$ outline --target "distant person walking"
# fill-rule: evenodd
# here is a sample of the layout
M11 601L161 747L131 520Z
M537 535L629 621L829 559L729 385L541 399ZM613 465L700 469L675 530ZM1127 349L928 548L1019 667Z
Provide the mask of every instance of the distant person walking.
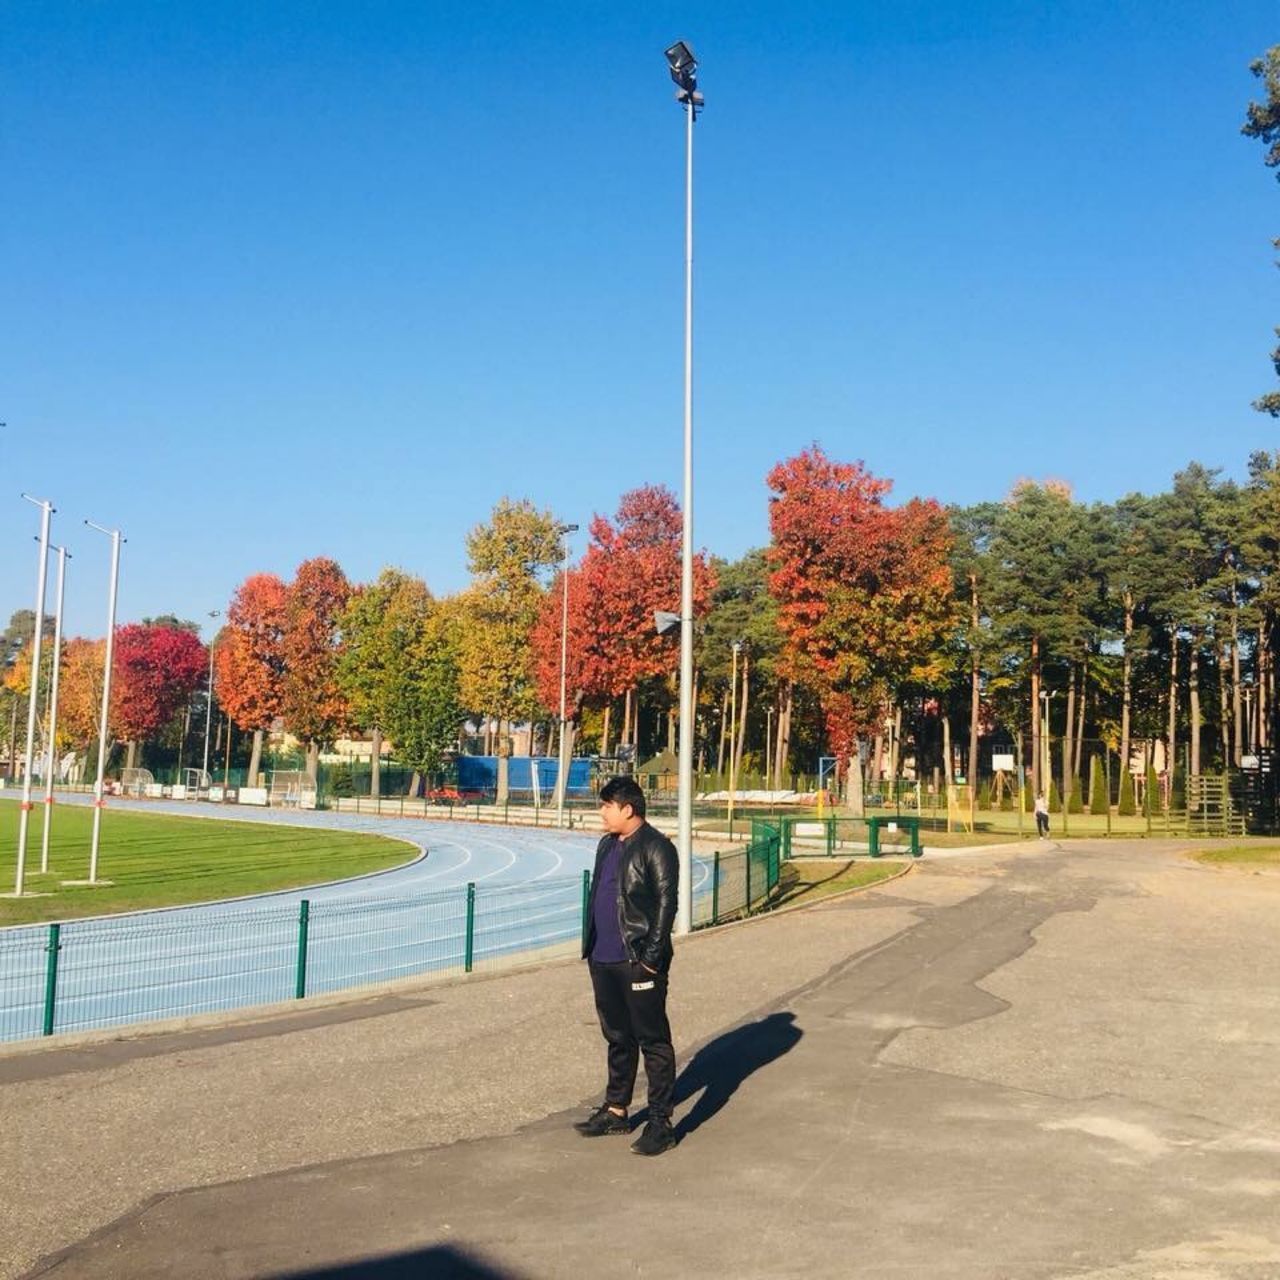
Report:
M673 843L646 822L645 795L632 777L616 777L600 791L600 815L605 834L598 845L590 891L583 955L588 961L599 1022L607 1045L607 1086L603 1105L574 1127L585 1137L630 1133L629 1112L641 1053L648 1082L648 1122L631 1151L646 1156L660 1155L677 1143L671 1122L675 1082L675 1057L666 1010L668 973L673 955L671 932L676 912L679 864Z
M1040 839L1048 838L1050 820L1048 803L1043 792L1039 792L1036 798L1034 810L1038 834Z

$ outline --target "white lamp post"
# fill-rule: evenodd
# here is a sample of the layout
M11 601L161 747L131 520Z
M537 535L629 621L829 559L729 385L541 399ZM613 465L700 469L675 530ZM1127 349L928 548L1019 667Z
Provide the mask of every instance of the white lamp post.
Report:
M104 781L115 634L120 552L121 545L124 540L119 530L111 530L87 520L86 525L109 536L111 540L111 562L104 676L99 733L99 745L96 776L89 879L85 883L92 885L108 883L97 880L102 810L105 804Z
M567 535L579 530L578 524L566 524L561 526L559 531L563 539L562 578L563 584L559 703L559 755L556 792L557 826L564 826L564 811L570 762L566 747L567 639L569 587L568 546Z
M38 694L44 621L50 523L54 508L48 501L36 499L24 494L23 498L41 509L41 524L34 631L32 649L31 681L28 702L28 718L22 798L20 814L15 887L13 896L22 896L24 889L26 852L30 819L35 736L37 719Z
M65 581L65 561L71 558L64 547L57 547L58 560L51 682L45 784L45 815L42 835L41 874L48 874L52 819L54 800L54 785L56 750L56 739Z
M687 43L679 40L665 51L672 79L676 84L676 98L686 110L685 331L684 431L682 526L681 653L679 693L680 718L678 776L678 822L679 890L675 932L683 934L692 930L693 753L694 749L693 664L693 492L692 435L692 304L693 282L693 127L704 97L696 89L697 60Z
M203 767L203 776L208 776L212 706L213 672L214 668L214 654L213 635L209 643L209 665L207 695L206 724L204 738ZM211 620L220 616L220 611L212 610L207 613Z

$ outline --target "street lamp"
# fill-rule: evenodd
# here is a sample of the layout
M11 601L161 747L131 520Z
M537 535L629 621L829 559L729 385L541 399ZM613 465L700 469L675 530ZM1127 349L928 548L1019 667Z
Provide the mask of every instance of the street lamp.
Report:
M100 844L101 816L105 805L104 782L116 622L120 552L121 544L125 541L118 529L109 529L85 519L87 526L105 534L111 539L111 564L109 586L108 615L103 687L99 729L97 771L94 794L89 880L81 882L63 882L96 885L109 882L99 881L97 876Z
M25 865L30 813L31 809L32 779L42 642L43 636L50 524L51 516L55 510L50 502L22 494L23 498L41 509L35 621L33 640L22 800L19 821L19 832L14 897L21 897L24 891Z
M65 547L55 547L58 553L56 597L49 712L45 790L45 816L42 837L41 874L47 874L49 867L49 857L54 796L54 779L63 615L66 560L71 558Z
M568 547L567 535L579 530L578 524L563 524L558 531L563 540L562 571L563 589L559 705L559 757L557 773L557 826L563 826L569 757L566 751L566 730L567 640L569 588Z
M681 612L681 653L679 695L680 717L678 779L678 824L679 888L675 932L683 934L692 930L692 864L694 719L693 702L693 547L692 385L693 200L693 127L704 97L696 89L697 60L687 43L679 40L665 51L678 101L686 111L685 310L684 446L683 465Z
M738 659L744 644L738 639L731 644L732 656L730 727L729 752L729 794L727 815L730 839L732 839L733 831L734 802L736 797L736 769L738 732L737 709L737 681Z
M203 765L202 770L203 777L208 777L211 717L212 713L212 696L214 657L213 637L211 636L209 646L209 665L207 695L206 724L204 739ZM221 615L219 610L209 610L207 616L211 619L215 619Z

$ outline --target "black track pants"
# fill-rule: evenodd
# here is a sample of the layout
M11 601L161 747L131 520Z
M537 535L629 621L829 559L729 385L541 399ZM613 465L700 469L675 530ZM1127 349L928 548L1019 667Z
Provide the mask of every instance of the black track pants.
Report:
M608 1081L605 1099L609 1106L628 1107L631 1103L640 1054L643 1054L648 1085L648 1103L651 1119L670 1122L675 1080L675 1058L666 1011L667 974L652 974L639 965L627 963L599 964L593 961L589 965L600 1026L607 1042Z

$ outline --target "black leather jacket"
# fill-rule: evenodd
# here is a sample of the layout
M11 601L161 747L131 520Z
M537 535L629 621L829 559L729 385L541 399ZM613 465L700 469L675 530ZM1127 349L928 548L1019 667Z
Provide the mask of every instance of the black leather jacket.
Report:
M669 839L646 822L624 841L618 879L618 906L620 929L629 958L657 972L667 972L672 958L671 932L677 909L679 866L675 847ZM588 927L583 942L583 957L589 957L595 942L594 906L604 855L614 837L607 834L598 845L587 913Z

